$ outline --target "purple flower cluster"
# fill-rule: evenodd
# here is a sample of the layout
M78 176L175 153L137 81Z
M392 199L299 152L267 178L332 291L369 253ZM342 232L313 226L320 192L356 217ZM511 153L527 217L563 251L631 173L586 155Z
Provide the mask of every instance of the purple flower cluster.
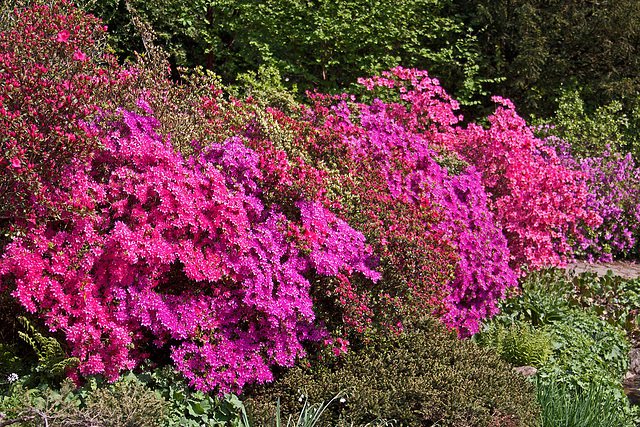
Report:
M510 258L506 240L488 207L489 202L482 181L482 177L471 165L458 175L451 173L436 162L436 143L442 136L435 132L412 131L394 116L398 106L388 105L378 100L369 106L360 106L359 121L364 133L357 137L348 138L356 158L371 158L385 177L389 194L399 201L408 200L416 204L426 198L440 213L440 219L429 226L430 232L452 245L458 257L453 280L440 283L446 290L440 315L445 323L457 329L461 337L476 333L482 320L497 313L496 301L505 297L506 289L516 285L516 275L509 265ZM434 102L435 113L429 116L436 121L441 114L442 105ZM336 108L339 116L346 116L347 106L344 102Z
M576 256L583 257L592 262L610 262L615 258L625 258L636 250L640 221L640 168L636 164L631 154L624 155L606 150L601 157L589 157L578 159L573 156L570 147L563 141L553 136L547 138L559 151L564 164L583 173L583 179L589 189L587 207L597 212L602 217L603 223L597 227L583 226L575 240L574 250Z

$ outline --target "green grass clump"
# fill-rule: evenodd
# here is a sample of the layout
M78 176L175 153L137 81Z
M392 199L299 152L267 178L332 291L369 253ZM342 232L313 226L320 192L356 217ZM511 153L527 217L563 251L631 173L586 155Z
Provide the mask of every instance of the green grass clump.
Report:
M537 388L537 398L542 410L542 427L617 427L634 426L633 421L627 417L626 413L620 410L619 403L614 396L602 386L593 383L586 389L572 390L565 385L560 385L555 382L539 382Z

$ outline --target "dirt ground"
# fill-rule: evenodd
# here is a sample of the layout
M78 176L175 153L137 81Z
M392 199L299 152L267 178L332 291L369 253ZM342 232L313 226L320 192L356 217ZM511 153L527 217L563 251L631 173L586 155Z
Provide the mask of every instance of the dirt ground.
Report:
M567 268L568 271L573 271L578 274L587 271L591 271L595 272L599 275L606 275L608 270L612 270L613 274L619 276L630 279L640 278L640 263L626 262L620 262L604 263L592 264L579 261L568 265Z

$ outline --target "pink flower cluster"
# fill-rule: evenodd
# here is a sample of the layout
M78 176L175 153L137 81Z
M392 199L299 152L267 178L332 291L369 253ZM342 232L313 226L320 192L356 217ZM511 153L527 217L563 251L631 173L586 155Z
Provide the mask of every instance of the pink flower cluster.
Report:
M75 214L62 229L54 224L31 229L27 235L10 244L0 264L0 274L12 287L12 293L28 311L41 313L50 329L64 331L73 355L81 359L80 374L102 373L115 379L121 370L132 368L155 348L170 348L175 365L200 390L238 391L248 382L271 380L270 364L287 366L304 353L302 341L319 339L327 333L315 324L309 282L304 275L311 269L324 276L335 276L342 272L357 272L375 281L379 275L370 269L363 236L315 202L298 202L300 223L291 222L276 204L265 208L259 198L261 173L257 167L258 156L236 140L207 148L187 162L154 132L156 120L122 111L122 123L103 124L105 150L97 152L90 164L78 164L67 172L64 183L76 201L94 212L90 215ZM290 239L287 231L293 227L304 230L302 239Z
M596 211L587 207L588 189L584 183L581 173L565 167L553 148L534 136L532 129L518 116L512 103L499 97L494 97L495 102L501 104L489 119L491 125L489 129L473 124L457 132L457 138L451 140L450 146L476 167L482 173L483 183L491 199L491 207L508 240L513 266L519 266L525 263L534 268L563 265L572 253L570 237L579 235L579 225L584 224L590 227L597 227L602 220Z

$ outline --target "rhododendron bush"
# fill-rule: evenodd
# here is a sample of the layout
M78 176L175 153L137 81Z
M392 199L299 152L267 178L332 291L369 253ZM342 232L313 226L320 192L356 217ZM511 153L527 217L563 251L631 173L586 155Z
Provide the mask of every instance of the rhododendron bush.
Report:
M70 354L81 361L75 374L105 374L110 380L146 359L159 362L165 355L199 390L239 391L248 383L269 381L273 365L289 366L308 351L347 352L350 339L373 333L401 333L403 319L431 311L463 337L477 331L481 321L496 312L496 303L517 280L513 267L561 262L577 224L595 224L599 219L585 210L586 191L577 174L561 166L554 151L535 139L507 102L490 119L491 127L458 127L457 105L426 72L398 68L382 76L360 81L369 90L387 89L399 102L357 103L352 96L311 95L311 107L300 106L291 116L248 100L233 99L209 83L189 88L149 74L140 66L121 67L100 56L90 35L100 23L63 3L53 11L45 6L16 12L17 19L30 23L2 32L2 140L2 184L16 203L2 206L0 213L10 219L12 229L0 262L0 292L9 293L28 311L65 339ZM41 46L54 59L49 63L34 56ZM198 123L196 132L184 123ZM177 102L159 112L172 98Z
M450 140L453 148L477 167L483 175L483 183L491 198L491 207L508 240L514 267L526 263L534 268L563 265L572 254L570 238L579 235L579 225L597 226L602 220L597 213L587 208L588 189L582 180L582 173L566 168L553 148L534 136L533 131L517 114L512 103L499 97L493 97L499 105L494 114L489 117L490 127L486 129L474 124L458 132L459 137Z
M640 222L640 171L631 154L623 155L609 151L604 151L601 157L592 157L578 158L568 144L554 136L547 136L545 140L556 147L564 164L568 167L583 173L583 179L589 190L586 206L599 214L603 223L594 228L584 223L581 227L581 232L574 240L575 252L590 261L610 262L615 258L624 258L637 251L637 240Z
M512 267L517 268L525 263L535 268L562 265L572 254L570 238L579 235L578 225L597 226L602 220L595 211L587 208L586 202L588 190L581 180L582 174L566 167L551 146L533 135L533 131L517 113L512 103L499 97L492 98L499 104L494 114L489 117L489 129L473 123L464 128L460 126L452 128L462 120L453 113L459 106L446 95L435 79L429 78L426 73L398 68L379 77L362 81L370 90L376 87L396 88L404 104L395 106L394 114L409 127L430 136L433 142L455 152L472 165L482 174L482 183L490 199L490 207L508 242Z

